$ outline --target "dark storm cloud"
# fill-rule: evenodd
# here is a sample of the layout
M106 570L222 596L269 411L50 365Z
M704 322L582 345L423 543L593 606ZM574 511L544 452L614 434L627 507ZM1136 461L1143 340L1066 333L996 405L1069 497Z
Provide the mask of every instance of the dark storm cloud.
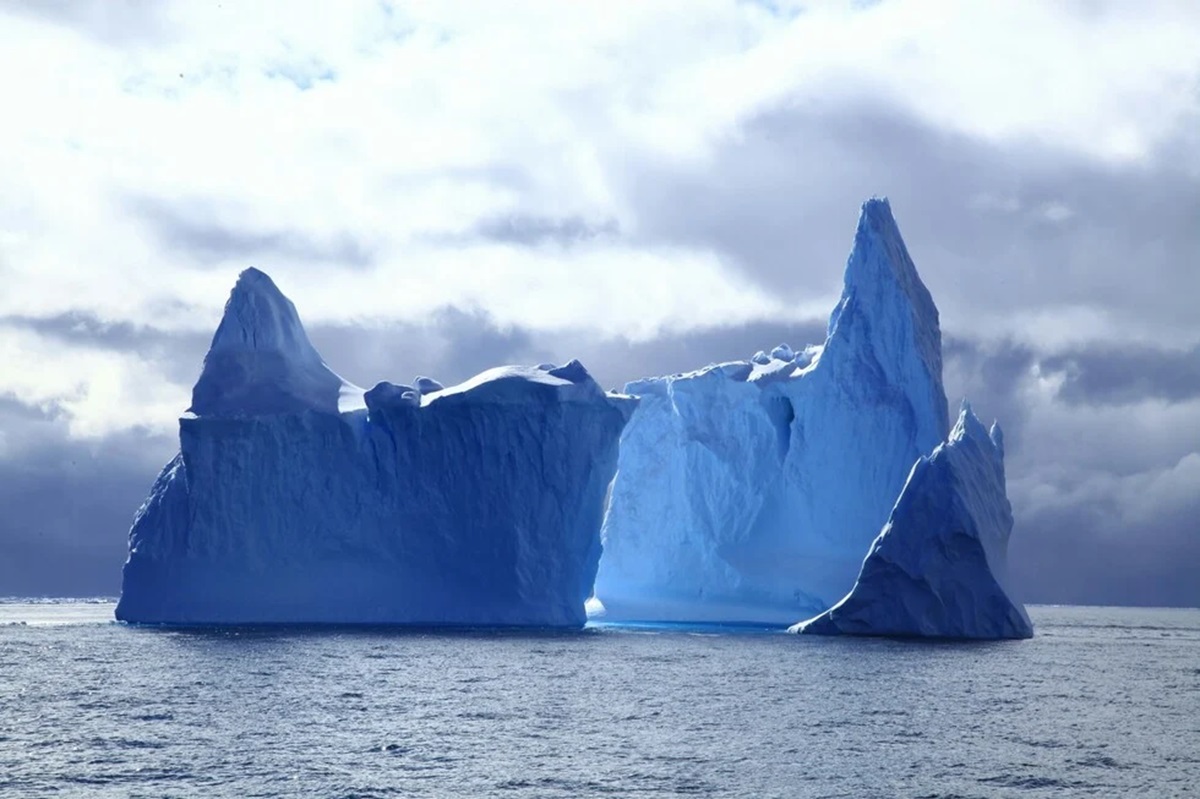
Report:
M310 338L330 368L357 385L367 388L382 380L409 385L417 375L431 377L447 385L460 382L486 369L500 364L528 362L532 359L532 337L524 329L501 329L485 314L465 312L449 307L430 316L426 324L395 324L371 327L316 325L308 329Z
M295 261L330 263L336 265L363 267L374 262L375 253L365 244L350 233L340 232L327 239L320 239L295 229L258 229L236 226L217 220L216 203L208 201L181 201L140 196L127 199L126 203L132 212L167 250L204 264L228 262L249 262L267 255Z
M1116 504L1098 495L1086 503L1026 514L1017 509L1017 520L1009 551L1010 572L1017 593L1026 601L1053 604L1090 604L1200 607L1200 580L1195 579L1200 557L1200 543L1196 521L1200 516L1200 491L1196 492L1190 502L1166 508L1145 524L1130 525L1114 533L1109 517L1120 512Z
M1074 449L1061 438L1042 440L1048 428L1072 423L1079 405L1099 406L1161 398L1167 392L1150 381L1161 378L1179 400L1196 395L1175 387L1171 373L1185 353L1145 348L1118 351L1111 347L1076 348L1065 353L1039 353L1025 344L947 336L944 342L946 388L952 403L958 394L970 398L977 413L987 420L997 418L1006 432L1006 462L1015 523L1008 557L1014 586L1025 601L1045 603L1200 605L1200 583L1194 576L1200 553L1196 519L1200 517L1200 485L1177 492L1192 499L1156 504L1131 515L1129 505L1135 489L1118 490L1124 480L1137 485L1188 479L1170 467L1178 453L1200 448L1200 427L1181 431L1169 447L1134 433L1124 437L1100 428L1090 432L1112 456L1104 460L1088 454L1095 442L1080 442ZM1048 406L1029 402L1036 377L1052 368L1071 369L1078 386L1067 380ZM1092 377L1083 378L1091 360L1114 354L1112 371L1102 365ZM1138 410L1138 424L1155 426L1144 408Z
M1037 354L1028 346L1008 340L988 341L945 335L943 341L944 382L952 416L961 400L969 399L976 414L987 423L998 420L1005 433L1006 449L1010 457L1020 454L1024 446L1025 428L1030 410L1021 394L1037 360Z
M109 322L101 320L93 313L75 310L47 317L39 317L16 315L0 316L0 323L24 328L66 344L91 348L99 348L140 352L151 348L160 349L168 336L161 331L123 321Z
M1096 345L1059 354L1044 359L1039 363L1044 372L1062 375L1063 382L1057 396L1074 405L1117 405L1134 404L1149 399L1170 402L1181 402L1200 398L1200 345L1187 350L1166 350L1145 346L1119 348Z
M621 388L625 383L642 377L668 375L699 369L714 363L748 359L760 350L769 351L778 344L786 343L799 350L809 344L823 344L826 325L818 323L783 323L761 322L678 334L666 334L652 340L640 342L617 341L593 342L582 336L568 336L555 346L555 361L577 356L606 388Z
M107 437L99 441L75 441L67 435L65 414L54 409L35 408L10 397L0 398L0 430L4 431L0 456L0 526L0 595L45 595L70 596L115 595L119 589L129 526L157 471L177 446L171 438L135 431Z

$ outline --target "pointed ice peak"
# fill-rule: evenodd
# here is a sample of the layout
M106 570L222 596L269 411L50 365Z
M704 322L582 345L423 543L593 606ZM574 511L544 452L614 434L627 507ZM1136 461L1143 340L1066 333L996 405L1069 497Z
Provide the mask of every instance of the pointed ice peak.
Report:
M255 268L248 268L240 274L225 306L224 313L205 358L203 370L193 390L191 412L197 415L262 415L316 410L333 413L362 405L362 390L346 382L327 367L307 336L294 305L265 273Z
M994 420L989 432L990 438L1002 457L1004 456L1004 434L998 420Z
M860 233L865 229L871 229L887 235L900 235L895 221L888 197L872 196L862 203L860 210L859 229Z
M861 208L853 246L844 275L844 296L856 290L898 289L904 293L917 315L930 319L937 326L938 314L931 296L918 275L914 264L908 252L891 209L890 202L885 198L873 197L864 202Z
M282 294L268 275L255 267L251 266L241 272L235 285L233 292L246 291L262 291L283 297Z
M853 365L846 373L852 374L865 363L878 365L881 379L902 389L911 401L934 410L935 424L919 438L923 443L943 441L950 424L942 380L942 357L939 315L929 291L922 282L899 231L887 198L868 198L861 208L853 246L846 265L842 298L830 317L823 359Z
M241 273L226 304L221 322L213 338L210 350L276 350L293 357L319 358L309 341L294 305L278 288L269 276L252 266Z
M980 444L986 443L987 449L998 448L988 431L974 412L969 402L964 398L961 403L959 415L948 439L949 444L953 444L963 440L970 440Z

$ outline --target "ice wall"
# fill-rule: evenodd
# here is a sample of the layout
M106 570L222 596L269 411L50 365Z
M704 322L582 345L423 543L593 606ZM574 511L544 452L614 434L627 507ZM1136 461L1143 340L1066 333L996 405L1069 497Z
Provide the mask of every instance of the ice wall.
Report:
M180 452L163 470L134 521L117 618L133 622L188 624L265 623L341 623L453 625L580 626L597 567L605 499L616 467L618 438L637 400L604 393L581 365L496 368L454 388L421 378L412 386L381 383L365 393L331 371L312 347L293 306L264 273L244 271L232 293L180 428Z

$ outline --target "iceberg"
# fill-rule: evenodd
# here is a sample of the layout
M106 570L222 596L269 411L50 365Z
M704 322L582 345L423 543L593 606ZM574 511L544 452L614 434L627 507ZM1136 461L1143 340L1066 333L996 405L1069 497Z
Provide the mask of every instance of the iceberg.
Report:
M295 308L265 273L249 268L236 281L180 427L180 451L164 468L134 519L116 618L129 622L183 624L319 623L582 627L601 551L600 528L616 465L619 436L638 401L603 391L580 363L492 369L454 387L420 376L410 386L383 382L366 391L345 381L326 365L303 329Z
M592 607L608 621L722 622L787 625L827 609L853 585L867 550L887 518L914 463L944 440L950 425L942 377L941 335L937 310L905 246L886 198L864 202L845 272L842 297L830 316L825 343L797 351L785 344L745 361L717 364L694 372L631 382L623 390L642 399L621 439L617 476L602 534L604 547Z
M983 639L1030 638L1034 631L1024 608L1011 599L1005 587L1007 544L1014 521L1006 494L1002 434L996 423L988 433L966 403L947 441L915 464L885 527L872 544L853 589L838 603L822 614L790 628L792 632L825 635L872 635Z

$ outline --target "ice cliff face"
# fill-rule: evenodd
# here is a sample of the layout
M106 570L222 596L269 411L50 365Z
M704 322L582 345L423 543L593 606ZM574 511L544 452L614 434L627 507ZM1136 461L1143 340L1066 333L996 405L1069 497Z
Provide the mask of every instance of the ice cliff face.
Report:
M618 474L604 528L604 552L595 589L608 620L714 621L786 624L826 609L852 586L868 547L884 522L914 462L942 442L949 426L943 385L938 313L909 256L886 200L872 199L863 205L840 301L831 316L825 343L797 353L784 345L745 362L726 363L686 374L631 382L624 390L643 399L622 438Z
M1002 442L998 425L989 434L966 404L947 442L916 463L885 527L872 544L852 591L831 609L790 629L794 632L828 635L845 634L997 639L1032 637L1032 625L1022 606L1011 599L1005 589L1007 543L1014 523L1006 493Z
M365 393L331 372L307 338L294 307L264 273L247 269L235 286L194 390L192 407L180 420L180 452L162 471L133 524L117 618L138 623L369 623L390 624L580 626L597 567L605 499L616 467L618 439L636 400L605 394L577 361L561 367L502 367L450 388L421 377L412 386L381 383Z

